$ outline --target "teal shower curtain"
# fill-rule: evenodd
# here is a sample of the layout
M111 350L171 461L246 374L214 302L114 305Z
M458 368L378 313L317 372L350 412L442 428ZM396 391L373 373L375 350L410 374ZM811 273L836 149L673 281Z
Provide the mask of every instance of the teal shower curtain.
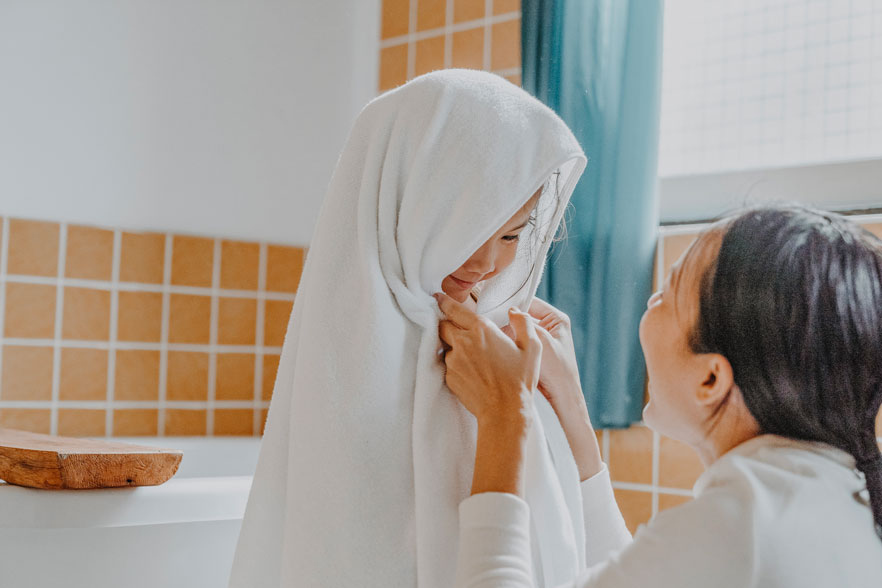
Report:
M572 197L573 209L567 219L567 238L554 247L538 294L571 317L583 388L595 427L625 427L641 419L644 395L645 366L638 338L638 325L650 293L658 222L656 182L660 92L663 0L522 0L522 39L523 87L557 111L573 130L588 158L588 166Z

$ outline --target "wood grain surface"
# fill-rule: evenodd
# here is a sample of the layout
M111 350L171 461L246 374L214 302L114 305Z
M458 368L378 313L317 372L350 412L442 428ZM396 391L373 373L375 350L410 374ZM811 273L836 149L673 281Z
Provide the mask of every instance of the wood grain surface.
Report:
M110 441L53 436L0 428L0 479L10 484L43 489L87 489L132 486L159 485L170 479L177 471L183 455L182 451Z

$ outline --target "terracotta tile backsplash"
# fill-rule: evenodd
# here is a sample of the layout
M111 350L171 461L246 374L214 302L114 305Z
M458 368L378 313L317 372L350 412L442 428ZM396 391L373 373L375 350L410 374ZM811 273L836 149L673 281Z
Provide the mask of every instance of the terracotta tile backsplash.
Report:
M383 0L383 11L378 88L383 91L393 88L419 75L443 68L457 67L488 70L503 76L520 85L520 1L448 0Z
M261 433L286 329L304 260L304 249L282 245L173 234L130 232L114 229L5 218L0 224L0 426L73 436L204 435L252 435Z

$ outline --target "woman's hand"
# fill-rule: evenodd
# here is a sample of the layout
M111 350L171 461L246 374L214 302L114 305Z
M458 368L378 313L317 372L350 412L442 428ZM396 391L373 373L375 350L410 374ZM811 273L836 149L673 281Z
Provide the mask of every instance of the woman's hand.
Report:
M566 435L580 473L580 479L585 480L601 470L602 460L581 387L569 316L541 299L534 298L528 312L537 324L537 333L542 344L542 357L538 388L552 406ZM507 335L512 332L506 328Z
M573 403L584 405L569 316L541 299L534 297L529 308L529 314L536 320L539 327L537 331L543 347L542 361L539 382L539 390L555 409L572 409Z
M449 389L476 418L478 423L478 437L472 493L492 491L522 494L524 445L531 421L532 392L538 384L542 347L532 319L525 313L512 310L509 315L514 337L510 338L492 323L442 293L435 296L447 319L440 322L439 333L442 340L449 348L445 353L446 381Z

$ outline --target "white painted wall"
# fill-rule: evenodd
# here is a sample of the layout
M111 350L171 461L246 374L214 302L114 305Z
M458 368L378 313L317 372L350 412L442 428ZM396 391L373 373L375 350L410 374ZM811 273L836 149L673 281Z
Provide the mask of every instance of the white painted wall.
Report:
M307 245L331 171L357 112L376 92L380 7L376 0L7 0L0 0L0 214L136 229L170 231Z

